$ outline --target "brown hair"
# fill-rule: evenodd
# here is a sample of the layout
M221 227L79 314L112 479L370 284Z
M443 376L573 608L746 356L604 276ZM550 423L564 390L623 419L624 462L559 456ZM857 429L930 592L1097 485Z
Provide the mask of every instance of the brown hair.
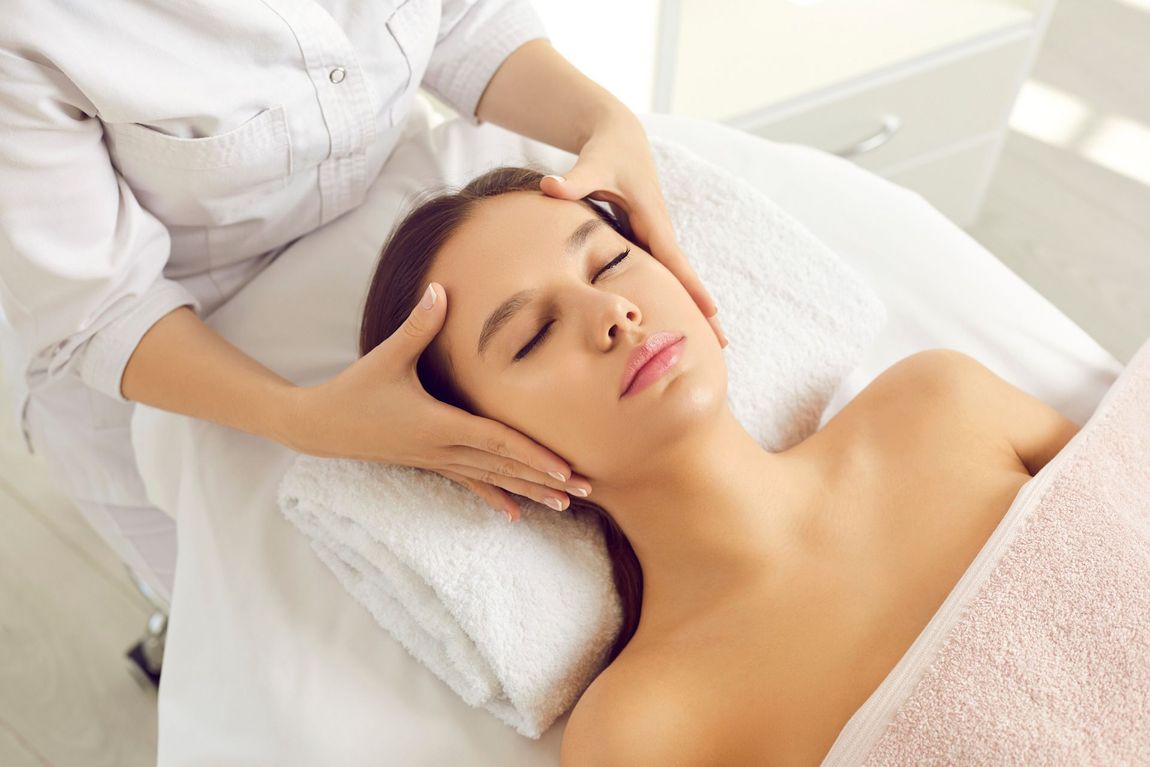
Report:
M413 209L395 225L382 248L366 299L359 338L359 354L365 355L386 339L402 325L421 297L435 256L459 226L474 214L477 203L484 198L517 191L539 192L543 173L528 167L502 166L483 173L456 192L431 190L429 194L416 198ZM593 514L600 525L612 567L614 582L622 604L622 627L607 659L608 665L614 660L634 635L639 623L643 586L642 570L630 542L608 512L595 503L572 497L569 513ZM430 345L417 362L417 375L425 390L437 399L470 412L475 411L456 385L453 374L430 350ZM579 200L628 240L635 241L627 225L619 221L611 211L585 198Z

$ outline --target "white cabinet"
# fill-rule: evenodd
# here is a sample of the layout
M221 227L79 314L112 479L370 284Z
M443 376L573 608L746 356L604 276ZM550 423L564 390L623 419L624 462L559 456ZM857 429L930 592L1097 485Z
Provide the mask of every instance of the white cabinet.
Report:
M707 8L698 0L680 0L680 23L667 25L680 36L663 47L656 73L666 73L655 91L654 108L714 119L772 140L807 144L842 156L915 191L962 227L974 223L1007 132L1011 109L1030 68L1053 7L1053 0L830 0L804 5L778 0L751 3L731 2L742 22L727 39L722 56L705 57L702 36L719 37L720 14L703 23ZM726 86L719 79L722 68L737 73Z
M1013 103L1029 71L1053 9L1054 0L634 0L628 3L617 0L533 0L554 46L586 74L606 87L636 112L659 111L718 121L775 141L802 143L839 154L920 194L962 227L973 223L1004 140Z
M732 124L776 141L805 143L848 157L873 170L916 159L925 153L980 134L997 131L1005 125L1017 91L1016 73L1021 71L1032 42L1027 33L1020 33L976 53L956 52L899 68L883 77L875 77L838 88L821 98L807 97L756 115L731 118Z

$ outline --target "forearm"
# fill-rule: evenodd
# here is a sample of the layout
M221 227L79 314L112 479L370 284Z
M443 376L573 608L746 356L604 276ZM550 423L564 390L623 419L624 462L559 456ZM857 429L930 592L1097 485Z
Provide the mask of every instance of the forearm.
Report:
M589 78L568 61L545 39L533 39L516 49L497 70L481 97L475 115L480 119L577 155L597 126L605 121L637 119L631 110L607 90Z
M204 323L191 308L185 306L168 313L147 331L129 359L121 381L121 392L125 398L165 410L204 419L283 443L289 444L290 405L296 386L245 354Z

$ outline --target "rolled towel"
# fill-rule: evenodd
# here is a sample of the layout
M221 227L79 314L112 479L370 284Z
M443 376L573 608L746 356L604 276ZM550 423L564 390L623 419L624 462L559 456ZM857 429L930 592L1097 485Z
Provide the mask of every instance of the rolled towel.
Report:
M467 489L431 471L387 464L299 455L280 482L278 504L344 586L414 656L472 706L483 707L527 737L538 738L573 705L602 669L621 624L622 612L602 534L596 521L560 513L526 500L521 523L513 526ZM678 242L721 306L727 335L728 401L739 422L768 450L785 450L816 431L823 412L842 380L857 364L886 321L885 306L859 275L805 228L754 187L671 140L651 136L651 147Z

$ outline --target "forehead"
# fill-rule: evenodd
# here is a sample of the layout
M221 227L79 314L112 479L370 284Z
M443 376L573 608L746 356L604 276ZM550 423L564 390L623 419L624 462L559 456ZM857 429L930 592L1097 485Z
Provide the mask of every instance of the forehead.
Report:
M537 285L545 274L554 272L566 259L565 246L568 237L578 225L597 215L585 203L549 197L541 192L528 191L503 194L480 201L438 252L426 280L440 282L448 293L448 314L444 327L434 341L456 366L475 356L475 345L483 323L494 309L515 292Z
M560 256L558 248L571 228L594 214L583 202L557 199L536 191L518 191L483 199L473 206L467 220L462 223L443 250L447 251L464 251L466 264L483 267L490 266L488 259L496 259L500 264L506 256L537 257L541 255Z

